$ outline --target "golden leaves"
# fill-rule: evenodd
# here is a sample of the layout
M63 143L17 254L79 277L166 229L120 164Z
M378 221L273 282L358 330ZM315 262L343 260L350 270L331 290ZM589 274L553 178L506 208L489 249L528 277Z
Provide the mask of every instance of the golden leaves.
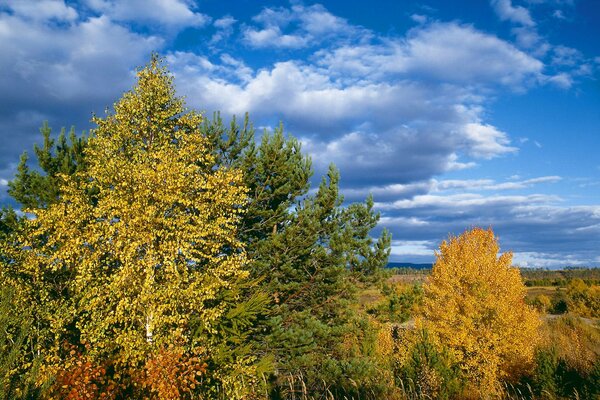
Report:
M65 176L61 201L45 210L35 210L37 218L30 222L34 240L29 241L34 250L27 253L24 265L34 271L49 269L70 271L72 278L65 283L76 315L78 333L88 344L91 359L111 359L116 368L131 370L145 365L153 372L171 356L155 352L176 342L184 352L192 348L192 319L201 320L205 332L211 332L234 298L222 295L235 281L246 276L244 250L237 238L237 227L247 195L241 172L217 167L207 139L200 132L201 114L186 111L182 100L175 97L171 77L155 57L148 66L138 72L138 85L114 105L115 113L103 118L94 117L97 127L85 153L89 168L74 179ZM183 353L177 353L172 360L189 360ZM93 371L95 367L83 365L76 368ZM46 238L38 243L34 243L36 237ZM53 329L62 330L59 322Z
M475 228L458 237L452 237L441 244L432 273L424 287L426 297L416 326L428 328L436 342L448 348L468 378L484 393L498 393L500 380L511 378L509 371L515 371L517 365L524 369L532 363L534 348L539 339L539 316L524 302L525 288L517 268L512 267L512 253L504 253L498 257L499 245L492 231Z

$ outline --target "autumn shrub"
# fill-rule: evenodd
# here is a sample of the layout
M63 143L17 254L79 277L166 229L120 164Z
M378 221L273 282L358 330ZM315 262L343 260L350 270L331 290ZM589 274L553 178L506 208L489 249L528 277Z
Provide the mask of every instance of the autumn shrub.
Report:
M107 400L111 400L115 399L122 389L110 376L107 370L111 367L105 363L102 365L92 359L87 355L80 352L72 346L67 357L63 360L60 365L53 370L54 381L47 396L52 399L77 400L86 400L90 399Z
M479 391L481 397L491 397L501 395L503 391L502 382L516 380L532 366L534 352L539 336L538 330L540 323L539 316L531 307L525 304L525 289L518 268L512 267L512 253L504 253L498 257L499 245L491 229L474 228L457 237L452 237L442 243L430 276L424 286L424 302L417 320L417 328L428 330L432 342L439 350L446 348L454 361L472 387Z
M543 336L543 342L536 352L535 361L535 368L531 376L530 381L535 393L542 398L565 398L596 399L600 394L600 343L600 333L598 328L574 316L565 316L547 321L542 330Z
M552 299L548 296L544 294L541 294L536 296L528 303L532 306L540 313L545 313L551 310L552 306Z
M195 355L191 356L182 348L173 346L169 348L160 350L150 358L146 362L142 371L136 378L136 385L144 389L148 393L148 397L157 400L180 399L189 399L193 398L197 387L201 385L201 377L206 374L207 369L207 365L200 356Z
M585 317L600 318L600 286L587 284L581 279L577 278L570 281L566 288L567 308L569 312Z

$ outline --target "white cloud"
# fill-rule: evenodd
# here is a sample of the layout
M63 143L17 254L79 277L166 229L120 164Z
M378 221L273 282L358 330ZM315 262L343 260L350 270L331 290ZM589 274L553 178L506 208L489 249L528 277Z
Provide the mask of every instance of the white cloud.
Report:
M565 46L554 46L553 51L552 62L554 65L567 66L574 66L579 64L583 59L581 52L576 49Z
M494 36L478 31L471 26L452 23L433 23L424 26L420 26L410 31L406 39L386 40L380 45L365 44L361 46L342 46L330 52L324 51L319 53L319 63L338 75L350 74L360 76L367 74L374 78L391 75L404 76L417 76L436 79L447 82L522 86L530 79L538 79L544 66L540 61L519 50L510 44Z
M590 264L590 260L581 258L573 255L566 255L562 253L532 252L515 252L513 255L513 264L523 268L563 268L567 266L584 266L591 267L600 265L600 263Z
M180 0L129 0L125 1L111 0L87 0L88 5L96 11L108 16L112 19L118 21L129 21L155 23L166 25L165 26L181 28L188 26L204 26L211 20L207 15L193 11L188 2Z
M463 214L469 209L494 206L497 207L524 204L544 204L559 200L558 196L543 195L539 194L527 195L515 195L511 196L503 195L498 195L484 196L480 194L470 193L460 193L462 194L431 195L433 194L418 195L411 199L405 199L399 200L389 203L378 203L377 208L383 210L416 209L432 208L445 209L448 215L457 214Z
M496 127L489 125L477 123L467 123L464 127L464 132L466 139L470 142L468 146L469 152L474 156L488 159L506 153L514 153L519 149L509 146L510 141L506 133L499 131Z
M497 182L491 179L459 180L433 180L431 187L432 192L452 190L460 189L461 190L514 190L528 188L538 184L549 183L556 183L563 179L559 176L543 176L524 180L515 180L504 182Z
M78 14L77 12L73 7L67 6L63 0L38 0L34 2L19 0L7 0L8 7L12 9L15 14L21 17L38 21L53 19L60 21L72 21L78 18Z
M430 241L411 241L407 240L405 241L392 241L391 248L391 258L401 259L407 256L424 256L433 257L434 251L436 247L434 243Z
M425 15L417 14L412 14L411 17L412 20L420 24L424 24L424 23L428 22L429 18Z
M214 21L213 25L217 30L211 38L211 45L219 42L230 37L233 33L233 28L237 21L236 19L229 15L228 15Z
M563 72L562 72L553 76L547 77L547 81L563 89L567 89L571 88L574 82L572 77L569 73Z
M495 11L501 20L520 24L524 26L534 26L535 24L529 12L526 8L519 6L513 6L510 0L491 0L491 3Z
M364 36L368 34L366 30L351 25L344 19L336 16L327 11L323 6L316 4L311 6L295 5L290 9L282 8L265 8L252 20L263 26L259 28L247 25L243 30L243 37L245 42L252 47L259 48L302 48L315 45L323 42L335 35L337 40L341 37L349 37Z
M229 15L226 16L221 18L214 21L213 25L217 28L221 29L225 29L230 27L236 23L237 21L236 19Z
M247 43L253 47L260 48L265 47L288 48L300 48L305 47L308 43L308 39L304 36L283 34L278 26L270 26L263 29L246 28L243 32L244 38Z

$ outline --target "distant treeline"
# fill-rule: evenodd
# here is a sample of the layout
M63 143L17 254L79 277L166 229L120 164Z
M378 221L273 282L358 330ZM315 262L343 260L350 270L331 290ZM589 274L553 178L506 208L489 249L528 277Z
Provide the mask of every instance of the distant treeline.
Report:
M417 263L395 262L389 262L386 267L386 268L391 269L397 269L420 270L430 270L434 264L430 263Z
M521 268L521 274L526 286L532 287L535 286L545 286L566 287L573 279L580 279L587 285L600 285L600 268L565 267L567 268L560 270L551 270L540 268L531 269L527 268ZM425 275L430 274L433 264L421 264L407 263L391 262L387 264L387 268L392 275Z
M526 286L555 286L564 287L571 281L574 279L581 279L588 285L596 285L600 284L600 268L567 268L562 270L532 269L521 269L521 274L525 282Z

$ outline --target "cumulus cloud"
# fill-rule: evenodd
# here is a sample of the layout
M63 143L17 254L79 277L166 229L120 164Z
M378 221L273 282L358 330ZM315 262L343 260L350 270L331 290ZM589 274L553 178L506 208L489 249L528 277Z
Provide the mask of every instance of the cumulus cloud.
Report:
M300 137L322 172L331 161L338 165L352 186L371 181L381 184L394 184L422 180L442 172L473 167L476 163L464 157L487 159L517 152L507 133L483 121L485 94L490 87L523 87L539 79L543 64L495 36L480 32L468 25L435 22L412 30L405 37L371 40L372 32L352 47L343 41L315 51L314 61L287 60L256 70L247 69L243 80L224 79L226 66L211 63L211 68L194 68L184 53L172 54L169 60L176 74L176 81L194 105L208 111L219 110L226 114L241 114L247 111L264 125L275 126L281 120L296 135ZM268 21L267 14L277 22L268 29L278 29L296 18L293 10L274 10L266 9L255 19L259 22Z
M20 152L31 149L32 142L39 141L39 127L45 119L56 129L73 124L80 129L87 129L92 111L101 114L132 81L132 67L144 63L151 51L161 47L163 39L152 35L140 35L116 23L106 16L69 20L68 24L54 24L58 12L46 13L44 19L32 20L11 8L9 12L0 12L0 51L4 56L0 58L0 142L0 169L4 174L0 178L10 179ZM67 11L62 18L71 18L71 13Z
M229 15L228 15L214 21L213 25L217 30L211 38L211 44L215 44L221 41L230 37L233 33L233 28L237 21L236 19Z
M492 0L491 3L495 11L501 20L505 21L509 21L520 24L526 26L533 26L536 24L531 17L529 12L526 8L519 6L513 6L511 0Z
M476 108L456 105L470 97L460 87L442 87L409 81L401 81L394 84L379 81L365 82L344 85L334 81L317 67L290 61L278 63L270 70L261 70L244 82L237 83L210 76L210 71L201 76L188 67L181 70L177 66L190 64L174 61L177 80L189 98L208 111L220 110L227 114L240 114L247 111L260 120L267 120L273 126L281 119L296 135L301 136L307 150L313 154L316 164L324 169L329 162L335 162L351 180L360 181L374 179L384 182L404 182L427 178L433 175L458 166L456 151L462 151L476 157L489 158L514 151L506 135L488 126L476 132L468 126L480 118Z
M301 48L318 44L326 41L334 35L338 41L340 37L355 37L359 35L365 35L367 31L359 27L350 25L346 20L332 14L319 4L309 6L295 5L290 8L265 8L257 15L252 20L260 26L247 25L243 30L243 38L248 45L257 48Z
M202 26L208 23L211 19L206 15L195 11L190 7L190 3L182 0L130 0L126 1L106 0L87 0L87 5L94 10L103 14L116 21L134 21L140 23L155 23L162 24L166 26L182 28L188 26Z
M454 23L443 23L435 22L424 26L420 26L409 31L406 38L386 39L382 44L367 44L360 46L342 46L331 51L322 51L318 54L319 63L338 75L363 76L367 74L376 79L385 76L414 76L448 82L476 84L509 85L520 86L540 76L543 68L543 63L495 36L478 31L471 26Z
M40 0L35 2L31 2L19 0L8 0L7 4L15 14L26 19L36 21L45 20L72 21L78 18L78 13L74 8L69 6L62 0Z

